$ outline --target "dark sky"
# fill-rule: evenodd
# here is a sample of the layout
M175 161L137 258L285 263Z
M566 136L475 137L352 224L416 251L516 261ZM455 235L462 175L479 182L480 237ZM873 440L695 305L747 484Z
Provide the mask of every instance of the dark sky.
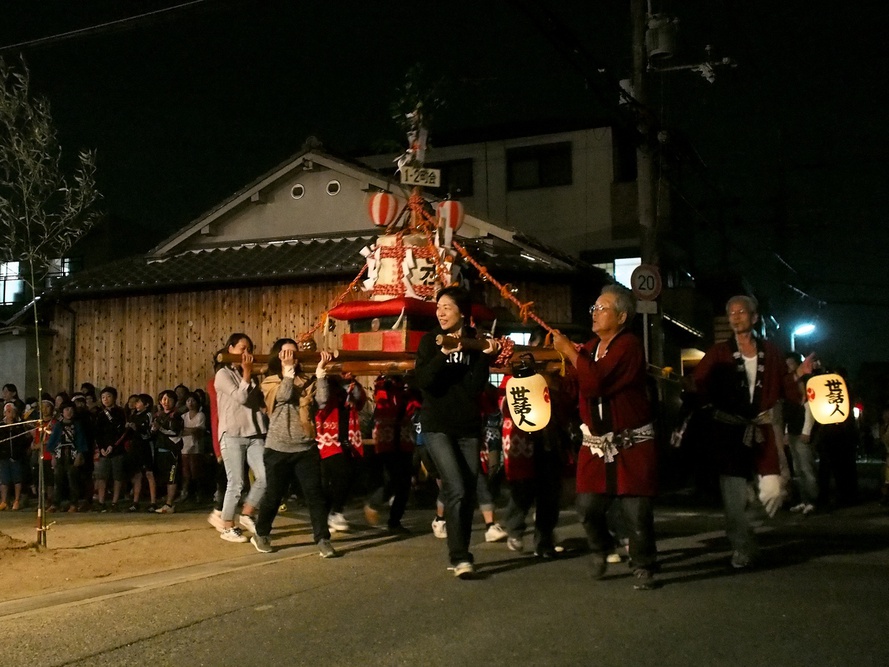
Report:
M446 2L276 0L41 2L6 0L0 29L0 48L179 5L176 10L71 37L0 51L8 61L23 53L31 69L33 90L49 98L65 149L96 148L105 209L132 228L133 247L147 247L298 150L309 135L318 136L329 150L343 154L399 147L404 141L388 110L408 68L417 61L445 79L447 106L434 121L432 137L455 137L492 128L536 128L577 126L615 117L614 105L601 103L610 94L596 77L584 77L564 56L564 47L579 49L612 80L630 76L629 1L555 0L546 4L565 29L556 33L560 48L541 30L540 16L522 9L526 2L450 0ZM700 62L709 43L716 58L732 57L738 67L718 69L714 84L687 70L651 76L652 108L685 157L670 169L675 184L672 246L687 254L697 275L741 272L768 302L785 330L795 321L814 319L820 328L808 341L830 359L856 367L862 360L888 360L884 340L889 304L887 269L887 141L883 42L876 35L885 18L879 3L838 3L761 0L688 0L652 4L679 17L678 52L670 65Z

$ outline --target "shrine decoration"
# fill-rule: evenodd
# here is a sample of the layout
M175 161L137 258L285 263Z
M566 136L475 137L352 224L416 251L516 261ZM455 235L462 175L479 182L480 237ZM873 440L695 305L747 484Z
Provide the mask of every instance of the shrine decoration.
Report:
M368 205L370 217L376 227L387 227L394 222L399 211L398 203L396 197L388 192L377 192L371 196Z
M445 200L440 202L436 206L436 211L442 228L446 227L456 232L462 226L464 217L464 207L461 202L454 200Z
M844 378L837 374L820 374L810 378L806 385L806 396L814 419L821 424L834 424L844 422L850 416L852 408L848 390Z
M452 200L446 200L439 202L436 206L436 212L439 223L438 223L443 239L443 245L449 249L452 245L454 236L457 231L463 224L464 212L463 204L458 201Z
M539 431L547 426L551 417L551 405L548 387L545 378L535 371L535 361L533 355L527 353L521 355L518 363L513 365L512 376L506 383L505 397L514 425L521 430L528 432Z

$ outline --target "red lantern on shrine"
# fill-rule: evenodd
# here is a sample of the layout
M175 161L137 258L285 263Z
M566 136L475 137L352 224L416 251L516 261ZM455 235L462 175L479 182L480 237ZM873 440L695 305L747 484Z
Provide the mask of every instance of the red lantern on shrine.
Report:
M453 200L445 200L438 203L436 207L436 211L440 222L439 224L444 228L449 228L455 233L463 223L464 213L464 208L461 202Z
M379 192L372 195L369 202L369 214L375 226L385 227L391 224L395 219L398 212L398 204L395 196L387 192Z

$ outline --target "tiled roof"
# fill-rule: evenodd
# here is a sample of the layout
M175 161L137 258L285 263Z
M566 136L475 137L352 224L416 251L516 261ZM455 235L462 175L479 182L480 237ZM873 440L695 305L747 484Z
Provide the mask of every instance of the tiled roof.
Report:
M354 236L249 244L237 247L188 251L159 259L133 258L118 261L80 272L56 282L48 292L57 296L85 296L186 290L190 288L275 282L287 282L323 278L353 278L365 263L360 250L375 241L376 235ZM493 274L542 274L571 272L581 267L566 263L563 258L548 257L540 253L535 261L517 247L498 239L484 239L465 243L472 255L491 270Z

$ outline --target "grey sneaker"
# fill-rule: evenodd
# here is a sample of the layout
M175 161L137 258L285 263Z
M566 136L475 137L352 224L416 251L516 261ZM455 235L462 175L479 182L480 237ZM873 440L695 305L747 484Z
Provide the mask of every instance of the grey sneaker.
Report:
M256 550L262 553L271 553L273 550L268 536L260 536L255 534L250 538L250 542L256 549Z
M325 539L321 539L317 544L320 554L322 558L333 558L338 556L330 541Z
M643 568L640 568L635 570L633 574L634 578L634 583L633 588L636 590L653 590L658 587L658 585L651 570Z
M731 562L731 566L735 569L746 569L751 567L752 561L749 555L739 551L735 551L732 555Z
M522 538L514 537L509 537L507 540L507 546L510 551L516 552L520 553L524 551L524 544Z

